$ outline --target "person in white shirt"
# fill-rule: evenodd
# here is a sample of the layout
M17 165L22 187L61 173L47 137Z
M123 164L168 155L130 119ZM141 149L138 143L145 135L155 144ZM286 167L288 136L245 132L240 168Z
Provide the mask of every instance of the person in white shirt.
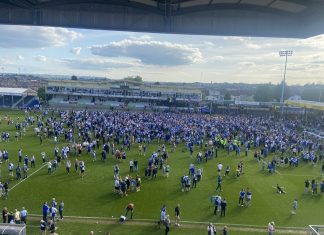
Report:
M115 193L119 193L120 189L120 183L118 178L116 178L114 184L114 189Z
M133 172L134 164L133 160L130 160L129 163L130 168L130 172Z
M223 166L220 162L217 166L218 172L222 172L221 171L223 167Z
M269 235L273 235L275 230L274 227L274 222L269 222L268 225L268 231Z
M48 174L52 174L51 173L52 164L49 160L47 164L48 170Z
M207 226L208 235L216 235L216 230L215 226L211 223Z
M9 165L9 175L12 176L13 176L13 174L14 164L10 162Z
M92 153L93 159L93 161L96 161L96 151L94 149Z

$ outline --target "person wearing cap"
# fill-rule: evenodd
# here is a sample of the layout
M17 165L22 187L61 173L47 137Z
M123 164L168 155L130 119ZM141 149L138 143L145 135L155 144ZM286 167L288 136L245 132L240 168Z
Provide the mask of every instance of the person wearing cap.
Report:
M27 211L23 206L22 209L20 213L21 217L21 223L22 223L26 224L28 212Z
M269 235L273 235L275 230L274 226L274 222L272 221L273 222L269 222L268 227L268 231Z
M216 228L211 222L207 227L207 229L208 235L216 235Z

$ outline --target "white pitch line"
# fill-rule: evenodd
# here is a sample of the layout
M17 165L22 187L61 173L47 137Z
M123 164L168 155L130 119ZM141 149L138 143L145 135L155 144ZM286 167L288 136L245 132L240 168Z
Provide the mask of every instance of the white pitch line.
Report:
M39 171L47 165L48 164L45 164L38 169L28 176L26 176L28 177L24 179L19 182L9 189L10 192L12 190L20 184L24 182L24 181L28 179L33 175Z
M108 217L96 217L78 216L65 216L63 217L71 219L96 220L105 220L112 221L116 220L117 217L113 219L112 219ZM230 224L226 223L226 225L231 226L244 227L264 228L264 226L262 225L241 224ZM208 224L211 222L192 221L182 221L180 222L191 224ZM158 221L155 219L135 219L131 221L137 222L136 221L141 222L139 221L146 222L152 222L154 223ZM277 228L282 229L300 229L302 230L307 228L305 227L294 227L290 226L290 227L277 226ZM36 214L30 214L30 216L35 217L42 217L42 215ZM216 224L222 225L225 223L213 223Z
M275 172L279 174L279 175L288 176L295 176L310 177L320 177L320 175L312 175L298 174L291 174L281 173L278 171Z

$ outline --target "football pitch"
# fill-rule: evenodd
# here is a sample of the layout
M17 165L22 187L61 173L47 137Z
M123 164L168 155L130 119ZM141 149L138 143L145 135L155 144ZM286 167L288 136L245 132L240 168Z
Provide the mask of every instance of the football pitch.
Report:
M42 145L34 132L34 126L30 126L18 141L15 140L15 123L22 121L25 114L21 111L12 111L0 110L1 121L0 132L10 132L10 142L0 142L0 149L9 151L9 159L16 167L18 162L18 149L22 149L23 156L27 154L29 158L34 154L36 158L36 167L28 169L28 179L17 181L15 177L9 176L8 162L1 162L1 183L9 178L9 197L0 201L2 209L5 205L11 211L25 206L29 214L42 215L42 205L46 200L49 204L54 197L58 203L63 200L65 204L64 216L93 217L117 218L124 213L126 205L130 202L135 203L134 220L159 220L161 205L166 204L168 213L174 223L174 208L179 203L181 208L181 220L188 221L193 224L197 222L208 222L226 224L238 224L256 226L264 226L265 234L268 221L274 221L276 226L289 227L305 227L310 224L323 224L324 210L324 200L322 194L314 195L304 192L304 179L316 179L321 182L321 163L315 166L301 162L298 167L286 166L279 166L276 173L271 174L262 170L260 165L253 157L254 149L250 150L246 157L243 151L239 157L233 152L228 155L226 151L220 149L217 157L197 165L195 157L199 150L200 146L195 146L193 156L190 155L184 144L178 145L175 152L171 153L171 145L166 142L166 147L169 153L170 176L167 178L162 176L161 170L158 171L157 178L149 179L144 176L144 171L151 153L157 150L157 143L155 142L148 146L146 156L140 156L138 152L138 144L133 144L130 151L126 151L127 159L119 162L110 153L105 163L100 160L101 147L97 150L97 157L96 162L84 149L81 156L76 156L72 150L69 157L72 164L70 175L66 173L64 161L55 172L48 176L46 164L42 164L41 157L41 152L46 152L47 159L54 160L54 146L62 147L68 144L62 137L56 145L52 139L43 138ZM131 230L133 234L163 234L163 230L156 227L127 226L127 224L99 225L71 222L71 224L58 221L58 234L87 234L91 230L102 231L107 230L116 232L111 234L128 234ZM139 174L142 180L140 192L129 192L126 198L114 193L114 165L119 164L120 174L123 178L128 175L135 177L136 173L129 173L129 163L131 159L137 159L139 163ZM216 195L215 189L217 184L217 166L218 162L224 165L222 176L226 165L230 166L230 176L223 177L222 190L219 194L227 200L226 216L214 215L214 207L210 200L211 195ZM181 192L180 187L180 178L188 173L190 163L204 170L202 180L188 192ZM238 206L239 191L248 187L252 192L251 207ZM201 234L207 233L206 228L199 228L188 231L184 228L172 228L170 234ZM85 175L82 180L80 173L74 171L73 164L75 158L85 161ZM244 161L244 174L236 178L236 167L240 161ZM291 215L292 202L296 197L298 201L297 215ZM286 194L278 194L274 188L278 184L285 187ZM8 125L5 116L14 121L14 124ZM31 234L38 234L38 228L31 228ZM35 117L41 113L29 113ZM266 159L273 159L270 154Z

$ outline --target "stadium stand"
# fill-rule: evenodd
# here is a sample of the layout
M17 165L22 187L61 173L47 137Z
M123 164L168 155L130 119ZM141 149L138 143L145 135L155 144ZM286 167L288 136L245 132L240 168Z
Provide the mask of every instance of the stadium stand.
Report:
M106 107L117 108L122 107L137 110L142 110L152 106L164 106L169 107L174 106L186 108L190 105L197 107L202 100L202 90L198 89L182 89L181 87L166 85L156 85L149 83L139 83L120 81L103 81L99 82L89 81L78 81L66 80L64 81L50 81L46 89L46 94L50 97L49 104L51 106L64 106L93 107Z
M19 108L34 107L34 105L38 105L39 104L36 92L30 89L20 88L14 88L0 87L0 107L13 108Z

